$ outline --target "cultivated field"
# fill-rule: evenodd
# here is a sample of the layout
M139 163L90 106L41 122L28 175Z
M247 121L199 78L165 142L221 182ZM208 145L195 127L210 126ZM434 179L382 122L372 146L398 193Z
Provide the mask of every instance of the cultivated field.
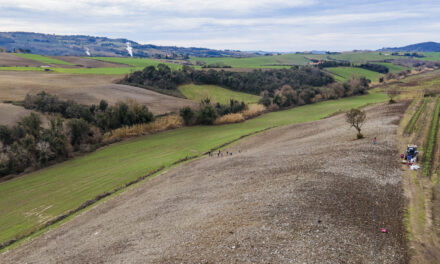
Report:
M33 111L22 108L24 107L17 106L10 104L0 103L0 125L4 125L11 126L15 125L22 117L27 116ZM48 120L44 115L40 114L41 118L42 116L43 127L47 127L48 124Z
M377 72L372 71L360 68L352 67L333 67L329 68L326 68L326 70L334 75L336 80L339 81L344 81L349 80L353 77L364 77L372 81L373 82L377 81L381 74Z
M171 170L126 192L115 199L111 199L27 244L0 256L0 262L11 263L39 262L50 263L120 263L128 260L132 263L336 263L405 263L407 259L403 222L403 196L401 186L401 175L395 142L396 129L407 103L370 107L367 112L368 120L363 133L368 137L363 140L353 140L355 132L348 128L343 114L316 122L279 128L247 139L226 150L234 152L232 156L206 157ZM37 206L29 204L29 199L26 203L14 202L15 211L28 207L26 215L44 219L55 206L54 201ZM149 160L133 149L133 155L117 152L127 162L117 161L128 181L130 162L136 160L141 173L148 171L140 167ZM1 198L2 208L17 195L12 185L19 186L20 177L1 192L8 194ZM95 164L108 180L114 168L99 165L89 159L89 164ZM87 173L93 174L79 164L77 158L73 169L81 167L82 173L75 172L65 180ZM76 178L59 185L55 183L49 184L62 189L72 182L81 180ZM101 151L83 158L97 157L106 160ZM147 147L141 140L135 140L139 150ZM43 186L37 172L32 178ZM377 146L370 143L373 136L378 138ZM387 234L379 233L382 227L389 229ZM60 190L66 200L70 192ZM36 189L28 182L27 191ZM43 196L54 199L51 191ZM126 143L106 149L119 148L130 143ZM288 112L292 117L298 109ZM169 138L178 131L170 131Z
M49 64L68 65L73 65L73 64L59 59L57 58L49 57L41 55L33 54L29 54L15 53L12 55L16 56L31 60L32 60L45 64Z
M272 127L318 120L336 112L345 111L351 108L373 103L386 101L386 95L374 93L368 95L353 97L330 101L299 107L284 111L269 113L243 123L219 126L203 126L187 127L147 136L111 145L93 153L46 168L0 184L0 242L4 242L15 237L20 237L39 228L47 221L78 207L84 202L106 192L110 191L163 166L168 167L174 163L189 156L199 155L211 149L241 137L241 136L267 128Z
M118 68L125 67L129 67L128 65L124 64L109 62L104 61L100 60L91 59L86 57L68 56L52 56L51 58L59 59L66 62L70 63L74 65L89 68L114 68L114 67Z
M14 66L27 67L27 66L32 67L38 67L44 64L42 63L37 61L24 58L7 53L0 53L0 67Z
M0 101L22 101L27 93L35 94L42 91L57 95L61 98L67 100L71 99L83 104L98 104L101 99L107 100L111 104L121 100L135 100L139 103L146 104L153 113L159 114L178 111L181 107L189 105L196 105L192 101L160 94L146 89L124 85L114 84L122 76L83 75L57 74L32 72L0 71Z
M189 84L178 87L179 91L187 98L194 101L199 102L205 98L210 98L212 102L217 102L223 104L229 104L231 98L239 101L243 101L248 104L257 103L261 97L251 94L233 91L219 86L213 85L201 85Z
M151 59L145 58L132 58L112 57L90 57L90 59L94 59L100 61L110 62L129 65L135 67L140 68L144 68L150 66L156 66L162 62L158 60ZM182 66L178 64L168 63L164 63L166 64L172 69L181 69Z

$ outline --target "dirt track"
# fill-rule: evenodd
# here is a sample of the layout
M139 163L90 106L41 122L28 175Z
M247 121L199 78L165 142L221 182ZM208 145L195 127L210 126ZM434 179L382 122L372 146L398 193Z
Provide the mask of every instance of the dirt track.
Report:
M275 129L245 140L229 149L234 155L226 157L206 157L171 170L149 181L144 182L119 196L105 202L65 224L14 250L0 255L0 263L374 263L377 252L377 263L406 263L404 228L402 224L402 206L401 173L394 141L398 121L407 104L378 106L368 109L368 122L364 128L364 134L369 138L362 140L353 140L355 132L347 126L342 115L315 122ZM379 143L373 147L370 139L376 135ZM388 234L379 233L380 226L388 229ZM373 220L373 205L376 224Z
M23 99L27 93L31 93L35 94L43 90L49 93L58 95L61 99L71 99L83 104L98 104L101 99L107 100L111 104L129 99L133 99L142 104L146 104L154 114L159 114L177 111L184 106L193 105L197 104L189 100L174 97L165 95L141 88L124 85L114 84L115 81L121 78L120 76L84 75L54 74L50 73L28 72L0 71L0 101L9 100L17 101Z

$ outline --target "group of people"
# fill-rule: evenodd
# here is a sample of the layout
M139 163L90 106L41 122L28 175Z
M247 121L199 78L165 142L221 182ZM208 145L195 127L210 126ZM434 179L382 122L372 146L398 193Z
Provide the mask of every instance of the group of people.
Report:
M217 155L217 157L223 157L224 155L228 156L232 156L233 153L229 151L226 151L226 153L221 151L220 149L218 152L208 151L208 156L210 157L214 157L212 156ZM241 150L238 150L238 153L241 153Z

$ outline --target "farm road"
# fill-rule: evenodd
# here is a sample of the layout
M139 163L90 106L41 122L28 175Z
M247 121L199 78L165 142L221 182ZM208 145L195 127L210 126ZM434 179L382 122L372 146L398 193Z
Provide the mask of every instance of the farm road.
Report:
M319 121L274 129L242 141L226 150L233 152L232 156L206 157L173 169L153 179L142 183L120 195L100 204L70 221L22 246L0 255L0 263L374 263L377 255L377 263L405 263L407 259L403 223L403 200L400 165L397 161L398 152L395 145L395 135L399 120L407 106L407 102L391 105L381 105L367 108L368 121L363 130L366 139L354 141L355 131L347 127L343 114ZM379 233L381 226L387 228L388 234ZM371 139L377 137L378 144L373 147Z

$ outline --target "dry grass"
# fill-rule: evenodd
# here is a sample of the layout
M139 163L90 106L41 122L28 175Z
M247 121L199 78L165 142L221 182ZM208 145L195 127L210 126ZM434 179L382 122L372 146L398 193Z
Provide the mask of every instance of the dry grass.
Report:
M255 104L253 105L249 105L248 109L242 112L242 114L245 119L249 119L260 115L266 111L266 107L263 105L259 104Z
M113 130L104 134L103 141L106 144L112 143L123 139L138 136L155 133L167 130L172 129L178 128L183 126L183 119L179 115L175 114L158 117L155 121L149 123L123 127L118 129Z
M247 109L239 113L234 113L225 115L220 117L216 119L214 123L215 125L219 125L235 123L243 122L248 119L256 117L266 112L266 107L263 105L257 104L253 104L255 105L250 105Z
M233 123L237 123L245 121L245 119L242 113L231 113L233 114L228 114L220 117L215 120L214 123L216 125L229 124Z

